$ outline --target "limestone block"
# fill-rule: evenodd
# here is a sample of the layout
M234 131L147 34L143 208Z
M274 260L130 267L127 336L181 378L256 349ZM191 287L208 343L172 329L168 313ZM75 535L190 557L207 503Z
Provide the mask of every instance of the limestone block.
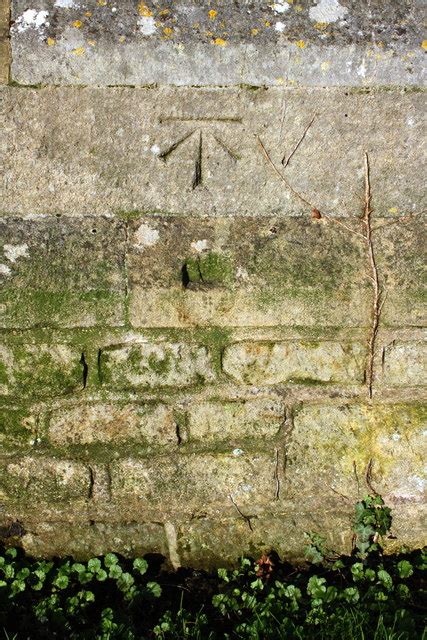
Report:
M286 491L289 499L304 495L306 500L316 504L321 504L322 499L339 495L353 503L359 497L373 491L365 482L368 464L371 460L371 484L377 492L398 509L401 502L406 503L419 511L422 507L426 481L421 461L426 453L425 406L409 403L405 404L347 405L333 405L321 404L304 406L294 417L294 430L287 450Z
M426 288L425 284L426 272L426 250L427 242L425 216L412 218L408 218L400 223L391 224L392 221L379 220L374 233L373 240L381 286L385 296L385 300L382 312L382 321L385 326L425 326L427 317L425 304Z
M290 325L360 326L366 323L369 316L369 292L366 281L364 248L356 237L307 219L280 220L276 219L238 218L179 219L149 216L130 222L128 265L130 293L130 321L136 327L236 326L240 327Z
M274 500L275 490L274 474L276 465L274 451L266 452L256 453L231 451L223 454L198 454L169 457L160 457L146 460L129 459L111 463L111 484L112 498L123 517L132 512L135 518L140 518L142 514L154 512L162 513L165 519L177 514L196 514L202 512L232 514L236 512L231 497L240 508L250 507L255 509Z
M427 347L426 342L422 341L405 342L395 341L384 348L383 363L383 374L380 378L384 384L395 386L405 385L414 386L420 386L427 385L427 374L426 370L427 354Z
M27 409L6 406L0 408L0 449L3 455L16 455L18 451L27 451L38 442L38 417L37 412Z
M58 460L53 458L25 456L15 460L8 460L1 462L0 479L0 500L8 510L14 510L16 514L27 513L34 514L34 509L37 509L38 517L53 517L59 512L67 511L71 505L75 508L83 508L90 494L90 475L88 467L81 463L67 460Z
M122 0L114 4L91 0L39 0L30 7L25 0L12 0L13 79L21 83L82 84L133 84L224 85L244 83L252 85L301 84L328 86L348 86L414 84L422 82L422 19L422 8L418 3L380 2L369 6L369 20L366 19L367 5L359 0L302 2L255 2L248 6L247 1L225 2L213 8L208 0L178 0L167 6L159 0L141 2Z
M259 143L260 138L289 185L320 211L338 217L358 217L362 209L364 151L369 150L372 170L372 188L376 217L418 213L425 210L423 181L419 166L424 156L423 141L424 96L421 91L387 90L352 91L347 89L259 88L178 88L161 86L157 88L48 87L37 89L0 88L0 147L1 151L0 210L9 214L120 215L127 218L136 212L186 215L303 216L310 219L311 207L292 193L267 163ZM294 149L315 113L317 117L284 170L282 162ZM75 246L83 245L87 239L84 233Z
M98 325L123 325L125 289L124 266L125 229L122 222L98 218L81 220L61 218L49 218L41 216L30 219L4 218L0 220L1 252L0 276L2 283L0 298L0 326L4 328L55 327L86 327Z
M101 376L103 384L112 388L123 389L143 387L184 387L214 381L214 373L211 365L209 353L205 347L191 344L179 343L160 343L156 344L147 342L138 344L113 346L103 350L101 360Z
M23 536L21 543L27 553L34 557L48 558L57 555L63 556L72 555L75 559L84 560L111 552L119 553L130 558L140 557L148 553L159 553L167 557L168 549L163 525L156 523L129 523L113 524L101 522L84 523L54 522L39 522L35 523L29 520L29 527L30 531ZM24 519L24 530L27 523Z
M258 438L268 439L277 435L285 419L285 409L283 403L273 398L258 398L242 402L238 401L214 401L197 404L193 402L188 409L188 436L191 441L212 442L225 441L237 443L245 439L252 441Z
M351 525L351 508L332 511L327 509L316 512L306 512L302 509L289 511L282 513L263 513L251 518L251 526L240 516L220 520L207 517L195 519L181 525L178 550L183 566L207 568L238 565L239 557L244 556L258 559L264 553L268 553L273 550L280 555L283 560L298 562L304 561L304 548L306 541L303 532L315 531L324 536L329 547L339 552L350 553L352 536ZM251 511L246 510L250 517Z
M43 343L29 344L3 343L0 347L1 378L0 395L22 398L41 397L49 397L55 395L63 396L80 392L84 385L84 367L82 363L82 353L80 349L74 346L66 344L49 344Z
M10 54L9 35L10 7L9 0L0 0L0 85L8 83L9 77Z
M150 444L161 446L176 445L176 427L171 409L161 404L147 404L143 405L122 404L90 403L67 408L62 407L51 412L47 432L49 441L56 446L88 445L98 443L120 446L124 443L132 441L139 445Z
M363 373L365 354L364 345L333 342L296 342L288 341L275 343L261 342L243 342L234 344L226 348L222 360L224 371L239 383L272 385L287 382L311 382L316 383L339 382L345 384L363 381Z

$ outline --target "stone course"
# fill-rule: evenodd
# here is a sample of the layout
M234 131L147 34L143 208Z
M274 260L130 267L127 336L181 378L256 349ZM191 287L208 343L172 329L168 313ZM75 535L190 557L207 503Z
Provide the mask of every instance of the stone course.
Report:
M160 553L169 566L213 567L274 549L292 561L303 558L304 531L319 531L335 549L350 552L352 504L368 492L379 492L393 509L393 537L384 541L388 550L425 544L425 274L424 115L422 9L418 1L380 3L339 0L184 2L85 0L0 1L0 528L19 523L22 547L36 556ZM365 151L369 157L373 236L369 246L361 217L366 196ZM374 296L371 248L381 296ZM375 312L380 318L370 350Z

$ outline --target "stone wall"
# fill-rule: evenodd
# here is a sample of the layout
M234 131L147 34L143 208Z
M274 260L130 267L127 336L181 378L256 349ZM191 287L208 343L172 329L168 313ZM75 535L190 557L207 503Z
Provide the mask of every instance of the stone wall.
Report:
M337 549L350 550L352 504L367 492L379 492L394 509L393 538L388 544L423 545L425 372L424 291L423 117L424 107L420 2L375 3L352 0L201 2L82 0L0 0L0 99L1 325L0 534L36 555L67 554L86 556L114 550L125 554L162 553L171 565L213 566L273 548L292 560L302 557L304 530L322 532Z

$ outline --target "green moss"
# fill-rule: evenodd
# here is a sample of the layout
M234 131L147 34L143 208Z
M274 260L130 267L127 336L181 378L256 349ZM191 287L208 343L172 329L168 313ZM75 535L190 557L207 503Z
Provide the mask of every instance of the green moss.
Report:
M221 285L225 286L232 285L234 273L231 260L227 255L211 252L201 255L195 258L191 257L186 260L185 263L189 280L192 283L198 283L210 285Z
M148 364L149 368L153 370L157 375L167 375L171 368L171 360L170 356L166 354L164 358L159 358L154 354L150 354L148 360Z

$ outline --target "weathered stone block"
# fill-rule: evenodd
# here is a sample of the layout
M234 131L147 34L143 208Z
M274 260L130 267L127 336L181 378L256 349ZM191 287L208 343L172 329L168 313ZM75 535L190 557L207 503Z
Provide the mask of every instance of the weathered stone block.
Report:
M387 385L398 386L402 385L419 386L427 385L427 373L426 369L427 355L427 343L423 341L405 342L394 341L384 349L383 356L383 374L381 377L382 382Z
M182 387L195 385L213 381L214 376L208 351L205 347L182 343L143 343L123 346L111 347L102 351L101 364L101 377L104 384L113 388L124 389L139 387L164 387L173 386Z
M422 215L399 223L390 224L394 221L380 220L374 233L373 240L380 282L385 298L381 316L383 325L398 327L407 326L426 326L426 307L425 303L426 295L425 279L426 271L426 247L427 243L426 228L426 217ZM422 209L418 204L417 209Z
M231 345L225 349L222 360L223 370L239 383L268 385L289 382L309 382L318 383L339 382L345 384L362 382L365 351L364 345L329 342L289 342L272 343L262 342L243 342Z
M283 403L276 399L258 398L253 400L241 401L214 401L198 404L192 403L188 410L188 428L190 440L206 442L227 440L231 443L244 439L271 438L277 435L285 419L285 409Z
M10 11L9 0L0 0L0 85L8 82L9 78L10 53L9 38L9 31Z
M55 555L63 556L70 555L77 559L87 560L92 557L111 552L119 553L130 558L140 557L147 553L159 553L167 557L168 549L163 525L155 523L132 523L112 524L100 522L75 524L67 522L36 523L29 521L29 528L31 532L25 534L22 539L22 545L27 553L35 557L49 558ZM24 519L24 529L26 524Z
M422 82L422 7L416 3L376 3L369 9L369 20L366 19L366 4L357 1L252 3L248 11L246 1L220 3L214 11L209 0L176 0L165 9L164 3L158 0L139 3L132 0L122 0L113 7L109 3L92 0L69 1L39 0L33 9L23 0L12 0L13 78L22 83L81 84L136 84L223 85L245 83L250 85L303 84L327 86L348 86L414 84ZM375 38L380 32L381 43Z
M302 532L315 531L326 538L329 547L339 552L350 553L352 548L351 507L340 511L321 510L317 512L308 513L301 509L278 514L267 512L250 518L251 526L241 517L230 518L221 520L207 517L195 519L180 526L179 555L183 566L210 568L227 565L236 566L241 556L249 556L257 559L264 553L275 551L286 561L303 561L306 541Z
M341 496L352 504L358 497L372 491L365 481L368 465L371 460L371 483L377 492L392 504L406 503L421 506L426 482L420 462L420 458L425 450L425 421L427 414L425 407L409 403L405 404L349 405L327 405L323 404L303 406L294 419L294 429L287 450L285 494L290 499L304 495L304 499L320 507L322 500Z
M113 501L124 517L131 513L136 517L143 513L162 513L165 519L172 514L195 514L204 512L233 513L235 509L232 498L240 508L255 508L260 504L266 504L274 499L276 485L274 479L276 462L274 452L253 454L241 451L215 455L199 454L182 456L171 458L161 457L143 461L130 459L111 463L111 488Z
M51 327L85 327L97 325L121 325L124 321L124 308L125 290L124 267L125 230L123 222L98 218L83 220L39 217L32 219L3 218L0 222L3 255L1 259L0 274L3 284L0 296L0 326L6 328Z
M423 211L424 184L418 168L422 154L424 99L422 92L386 91L355 92L344 89L295 89L273 88L254 91L240 88L61 88L21 89L5 87L0 90L0 146L2 153L1 210L7 213L30 214L120 214L126 217L135 211L203 215L310 216L311 207L292 194L267 163L256 137L260 136L277 167L296 145L315 112L319 114L283 173L293 189L321 211L333 216L354 217L361 213L364 149L371 149L372 187L376 216ZM328 274L327 268L317 273L318 284ZM331 234L343 233L348 243L352 235L334 228ZM85 264L88 252L76 261ZM327 244L324 248L325 261L329 260ZM75 248L85 243L76 239Z
M9 407L0 407L0 448L3 455L7 454L16 455L19 450L27 450L37 443L37 414L28 409Z
M81 391L84 385L83 376L84 370L81 351L77 348L66 344L16 344L0 345L0 395L20 397L47 397L55 395L61 396Z
M1 462L0 479L0 500L6 506L7 510L15 509L20 513L27 510L34 514L35 504L39 514L57 514L58 510L68 509L72 503L75 507L83 507L89 497L91 488L90 475L88 467L81 463L72 461L28 456L13 460Z
M111 445L121 445L126 442L133 441L139 445L147 444L157 446L176 445L177 441L175 424L172 410L164 405L154 404L136 405L115 403L111 404L94 403L75 406L70 408L61 408L51 412L47 431L49 440L53 444L57 446L70 445L86 445L96 443L103 443Z
M279 220L271 218L261 220L256 218L178 219L157 216L132 221L130 225L128 263L130 290L130 321L135 327L240 326L310 325L357 326L365 324L369 315L369 291L366 284L364 249L359 240L340 231L308 220Z

